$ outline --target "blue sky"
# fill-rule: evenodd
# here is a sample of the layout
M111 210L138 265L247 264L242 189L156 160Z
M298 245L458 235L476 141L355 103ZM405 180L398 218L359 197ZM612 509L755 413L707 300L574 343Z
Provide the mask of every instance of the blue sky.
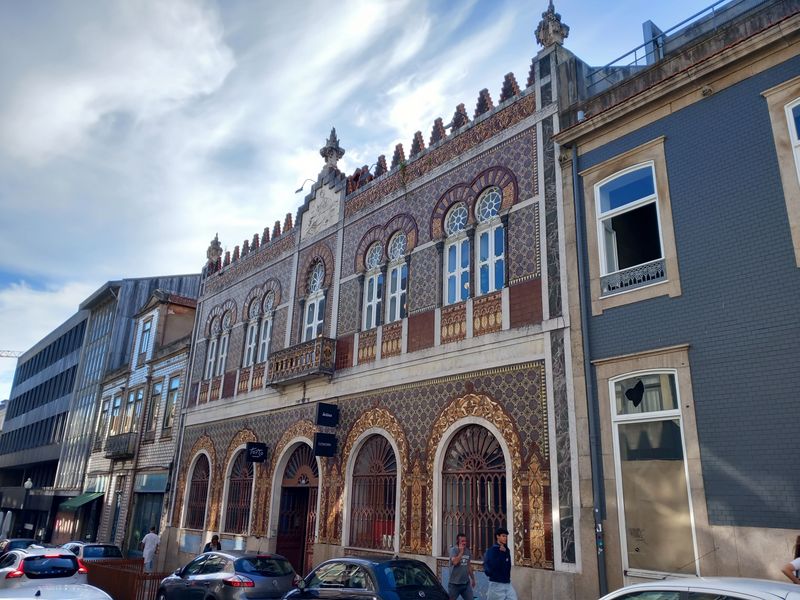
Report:
M302 198L293 191L307 178L315 178L323 163L318 152L333 125L347 153L339 166L348 173L384 154L390 160L395 143L403 142L407 154L415 131L421 130L427 142L435 117L448 121L459 102L473 113L479 89L487 87L496 103L504 75L511 71L524 87L531 59L539 51L533 34L547 1L327 0L126 1L88 0L79 1L0 2L0 165L0 350L25 350L74 313L79 303L107 279L198 272L214 234L228 250L296 209ZM708 6L710 2L679 0L668 2L558 0L554 5L571 31L564 45L591 65L602 65L642 43L641 23L650 18L664 30ZM8 397L15 361L0 358L0 398Z

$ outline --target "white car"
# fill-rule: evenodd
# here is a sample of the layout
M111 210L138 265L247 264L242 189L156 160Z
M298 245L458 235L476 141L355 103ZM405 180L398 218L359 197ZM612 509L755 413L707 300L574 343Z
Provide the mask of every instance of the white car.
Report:
M683 578L676 577L663 580L629 585L604 596L599 600L800 600L800 586L789 583L769 580L726 577L695 577Z
M96 587L86 584L66 584L45 583L22 588L10 589L0 589L0 599L6 600L113 600L108 594Z
M57 548L32 548L13 550L9 552L0 559L0 590L7 589L28 588L45 584L87 584L87 569L75 555L65 549Z

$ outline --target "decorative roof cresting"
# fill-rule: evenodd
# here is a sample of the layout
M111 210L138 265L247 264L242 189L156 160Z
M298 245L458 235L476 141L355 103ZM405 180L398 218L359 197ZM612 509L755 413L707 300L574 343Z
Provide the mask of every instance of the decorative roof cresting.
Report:
M568 37L569 31L569 27L561 22L561 15L555 12L553 0L550 0L547 10L542 13L542 19L538 25L535 34L537 42L542 46L546 48L555 44L563 45L564 39Z
M324 147L320 149L320 154L325 160L325 166L333 169L337 169L337 161L342 158L346 151L339 145L339 141L336 134L335 128L333 127Z

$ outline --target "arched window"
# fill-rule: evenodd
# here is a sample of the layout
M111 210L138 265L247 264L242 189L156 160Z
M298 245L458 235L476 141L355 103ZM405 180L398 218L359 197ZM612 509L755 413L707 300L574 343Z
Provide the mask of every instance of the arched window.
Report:
M322 334L325 312L325 296L323 287L325 278L325 266L321 260L317 260L314 264L309 273L307 284L307 293L304 322L303 327L303 341L308 341L313 339Z
M478 224L476 231L476 261L478 285L477 296L502 289L505 284L505 229L499 217L499 212L503 198L498 187L493 187L486 190L478 200L475 211Z
M217 366L215 374L218 376L224 374L226 366L227 357L230 333L232 322L232 316L230 311L226 311L223 315L222 320L222 331L219 340L218 349Z
M350 546L387 550L394 550L396 488L397 484L397 464L394 450L386 438L380 435L373 435L367 439L359 451L353 468L350 528Z
M466 534L474 556L481 556L494 542L494 531L499 525L507 526L506 501L506 467L502 450L497 440L486 428L476 425L468 425L458 431L450 443L445 453L442 471L442 555L447 555L449 546L453 544L459 531Z
M210 326L210 336L207 342L207 350L206 363L204 375L204 379L209 379L213 377L215 373L215 369L217 354L218 341L221 331L221 322L219 318L215 316Z
M186 510L185 527L191 529L202 529L205 523L206 507L209 486L210 472L209 462L206 456L201 454L196 462L191 476L189 493Z
M250 304L248 312L248 316L249 320L246 328L245 339L245 350L243 354L243 367L249 367L255 362L258 343L260 308L260 304L257 300L253 300Z
M274 292L270 291L265 296L262 303L263 316L261 326L260 341L258 351L258 362L265 362L269 353L269 347L271 338L273 314L274 310L275 296Z
M408 269L405 257L408 242L406 234L400 230L390 239L388 253L389 257L387 307L387 322L396 321L407 317L406 297L408 274Z
M466 227L468 219L468 211L464 204L458 203L450 209L445 218L445 229L447 236L444 252L444 294L445 304L451 304L469 299L470 273L470 243L466 233Z
M246 450L241 450L237 454L232 466L228 482L228 488L225 518L225 531L229 533L246 534L249 527L249 522L253 481L253 463L246 461Z
M383 248L380 242L376 242L368 248L365 259L365 263L367 271L365 277L363 295L364 299L363 316L363 329L368 330L373 328L380 324L381 304L383 293L383 280L384 276L381 270L381 266L383 262Z

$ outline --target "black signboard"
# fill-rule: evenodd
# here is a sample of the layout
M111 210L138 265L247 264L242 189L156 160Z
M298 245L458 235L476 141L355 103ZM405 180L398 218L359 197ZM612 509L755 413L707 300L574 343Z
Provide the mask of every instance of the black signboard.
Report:
M334 404L324 403L320 402L317 406L317 415L316 424L321 426L330 427L334 427L338 426L339 420L339 411L338 406Z
M253 442L248 442L246 446L246 458L247 462L264 462L267 457L267 446L265 443Z
M337 440L335 435L326 433L315 433L314 438L314 455L319 456L330 457L335 455L337 448Z

